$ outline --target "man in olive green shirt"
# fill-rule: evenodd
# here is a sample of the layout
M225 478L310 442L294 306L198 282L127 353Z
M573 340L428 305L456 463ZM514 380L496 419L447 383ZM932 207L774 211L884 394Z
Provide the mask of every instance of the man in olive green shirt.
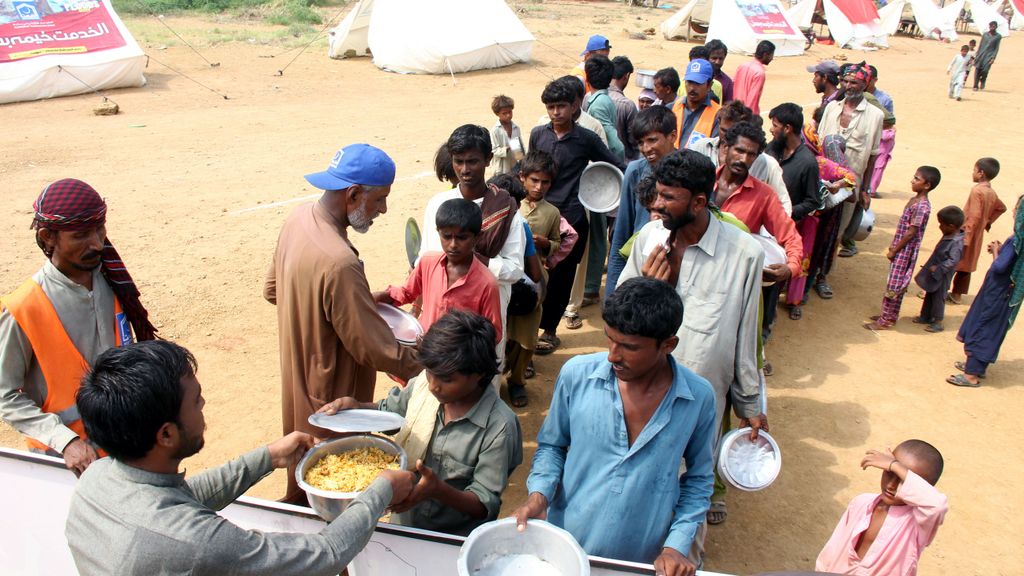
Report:
M453 309L432 325L418 346L418 359L427 368L404 388L394 387L384 399L376 403L361 403L350 397L338 399L320 410L329 414L352 408L378 409L403 415L405 423L395 439L405 450L410 462L415 462L421 478L408 499L393 506L392 522L419 528L465 535L484 522L496 519L501 505L501 494L507 485L510 474L522 461L522 439L517 417L489 384L498 368L494 347L495 331L491 322L473 313Z

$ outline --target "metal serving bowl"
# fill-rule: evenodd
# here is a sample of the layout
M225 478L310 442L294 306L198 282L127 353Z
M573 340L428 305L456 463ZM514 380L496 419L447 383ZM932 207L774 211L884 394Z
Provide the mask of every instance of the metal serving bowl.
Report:
M548 563L563 576L590 576L590 562L583 549L570 533L545 521L530 520L525 531L518 533L515 518L506 518L482 524L470 533L460 550L457 566L459 576L472 576L479 573L500 558L515 555L531 555Z
M360 434L327 440L316 445L306 453L297 466L295 472L297 484L305 491L311 506L323 519L329 522L338 517L361 492L340 492L317 489L305 482L304 478L308 469L315 465L323 457L330 454L339 454L356 449L370 447L377 448L389 454L399 455L399 469L406 469L408 464L406 452L395 442L387 438L370 434Z

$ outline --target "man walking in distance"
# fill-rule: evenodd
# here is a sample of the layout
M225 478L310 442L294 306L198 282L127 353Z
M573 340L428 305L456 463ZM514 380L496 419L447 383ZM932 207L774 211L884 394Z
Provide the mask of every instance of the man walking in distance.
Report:
M33 227L37 243L48 259L40 270L0 301L0 418L26 437L30 450L64 457L66 466L79 476L100 454L88 439L74 400L82 377L103 350L132 343L132 330L138 340L152 340L156 331L140 301L138 291L118 253L107 238L105 223L107 204L89 184L75 179L62 179L47 186L34 203Z
M352 396L363 402L372 400L377 371L384 371L406 380L421 371L412 348L401 346L377 311L358 253L348 238L349 228L364 234L377 216L387 212L387 199L395 173L395 165L385 152L366 144L354 144L339 150L326 171L307 175L306 181L325 192L318 201L298 207L284 223L264 287L264 298L277 306L282 386L282 422L285 436L295 430L323 435L323 430L310 426L306 419L323 405L341 396ZM306 498L294 480L294 465L288 472L288 490L284 501L301 503Z

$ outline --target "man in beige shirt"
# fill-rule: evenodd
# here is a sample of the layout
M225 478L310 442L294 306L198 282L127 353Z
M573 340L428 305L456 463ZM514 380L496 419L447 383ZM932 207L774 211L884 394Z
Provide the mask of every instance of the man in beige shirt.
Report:
M324 431L308 424L307 417L337 397L352 396L363 402L372 399L377 371L385 371L405 380L422 371L412 348L400 345L383 319L378 315L358 252L348 239L349 227L364 234L377 216L387 211L386 199L395 176L395 165L385 152L366 144L353 144L337 152L327 171L306 175L307 182L325 191L319 201L298 207L288 218L281 231L273 260L264 285L264 298L277 306L282 380L282 419L284 435L296 430L322 435ZM293 466L288 472L288 491L284 501L303 501L304 495L295 483Z

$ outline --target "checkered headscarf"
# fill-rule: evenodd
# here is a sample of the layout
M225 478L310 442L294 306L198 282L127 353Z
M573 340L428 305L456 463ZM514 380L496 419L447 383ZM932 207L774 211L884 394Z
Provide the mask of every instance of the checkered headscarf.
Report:
M62 179L47 186L33 204L34 216L31 228L38 230L43 228L58 231L80 231L104 225L107 207L104 201L90 185L77 179ZM156 329L148 319L148 313L139 299L140 293L116 250L105 237L101 260L101 272L122 306L138 341L155 339ZM37 243L45 250L37 234Z

